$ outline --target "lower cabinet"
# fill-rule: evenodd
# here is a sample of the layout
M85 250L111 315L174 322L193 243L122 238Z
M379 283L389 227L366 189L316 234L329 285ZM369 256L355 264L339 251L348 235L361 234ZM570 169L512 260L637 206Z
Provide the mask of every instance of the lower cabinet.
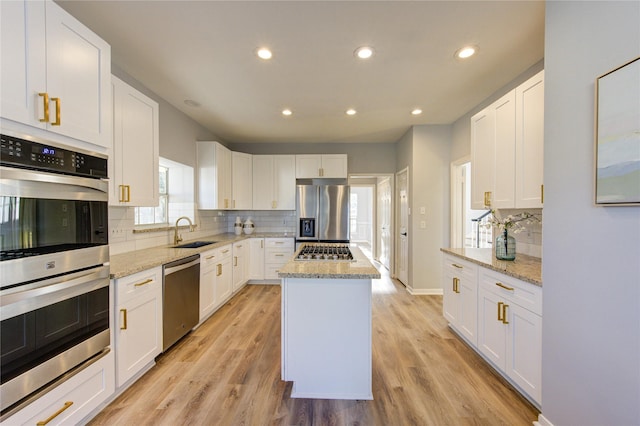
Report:
M87 417L94 415L96 410L112 396L115 390L114 369L114 354L112 350L106 355L24 408L1 423L5 425L19 425L50 424L54 425L63 424L81 424L86 423Z
M445 255L443 263L443 290L444 294L443 303L443 313L445 317L456 330L473 345L477 345L477 275L478 267L474 264L452 256Z
M495 271L474 265L453 256L444 255L443 287L444 291L443 313L455 331L468 341L490 364L536 404L541 405L541 356L542 334L542 288ZM468 271L468 266L477 268L476 277ZM452 264L463 267L458 268Z
M241 289L247 282L248 278L248 257L247 255L249 251L249 240L245 240L234 243L232 249L233 253L232 272L233 281L232 286L232 292L235 293Z
M252 238L248 240L249 242L249 255L248 280L264 280L265 269L265 265L264 261L265 257L265 238Z
M115 280L116 296L115 324L116 380L117 387L121 387L149 365L153 363L155 358L162 350L162 267L157 267L152 269L141 272Z
M200 299L199 308L200 314L199 318L201 323L207 318L232 295L232 271L231 267L232 249L232 244L221 247L200 253L201 262L200 269Z
M265 276L265 280L280 280L278 273L279 269L290 260L294 252L294 238L265 238Z

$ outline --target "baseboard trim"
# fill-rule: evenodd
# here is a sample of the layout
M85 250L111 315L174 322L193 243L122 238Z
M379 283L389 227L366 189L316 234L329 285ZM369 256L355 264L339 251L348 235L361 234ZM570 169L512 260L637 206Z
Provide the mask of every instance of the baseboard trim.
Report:
M408 287L406 287L407 291L412 295L438 295L442 296L443 294L443 289L412 289Z
M553 426L553 425L549 420L544 417L542 413L538 415L538 420L533 422L533 425L536 426Z

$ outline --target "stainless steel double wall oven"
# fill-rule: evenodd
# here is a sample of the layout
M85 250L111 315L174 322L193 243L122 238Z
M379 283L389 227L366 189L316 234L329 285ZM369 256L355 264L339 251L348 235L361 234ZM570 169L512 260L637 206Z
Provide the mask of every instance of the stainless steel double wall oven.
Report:
M110 346L109 317L108 185L106 156L63 148L34 138L3 134L1 138L0 171L0 385L1 411L5 414L107 353Z

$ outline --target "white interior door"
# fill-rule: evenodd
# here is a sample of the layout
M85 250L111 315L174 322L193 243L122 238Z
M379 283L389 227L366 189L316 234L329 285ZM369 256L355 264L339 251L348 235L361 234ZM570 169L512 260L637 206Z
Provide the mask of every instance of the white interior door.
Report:
M408 175L408 168L397 174L398 219L397 238L399 243L397 245L397 279L405 285L408 285L409 242L408 232L409 220L409 208Z
M390 178L386 178L378 183L377 188L377 217L378 239L376 258L383 266L390 270L390 255L391 233L391 185Z

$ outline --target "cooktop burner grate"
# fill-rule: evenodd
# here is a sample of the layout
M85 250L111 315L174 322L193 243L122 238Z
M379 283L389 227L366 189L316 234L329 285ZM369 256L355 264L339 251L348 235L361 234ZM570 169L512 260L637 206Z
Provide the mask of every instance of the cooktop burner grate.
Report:
M294 260L315 261L353 261L353 256L349 248L348 244L315 244L311 245L304 245Z

